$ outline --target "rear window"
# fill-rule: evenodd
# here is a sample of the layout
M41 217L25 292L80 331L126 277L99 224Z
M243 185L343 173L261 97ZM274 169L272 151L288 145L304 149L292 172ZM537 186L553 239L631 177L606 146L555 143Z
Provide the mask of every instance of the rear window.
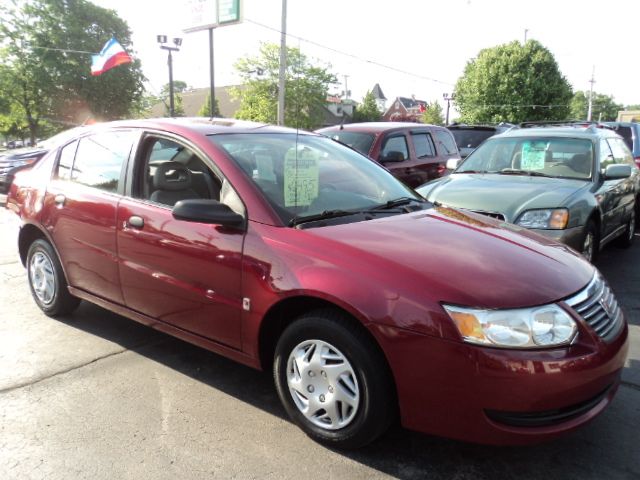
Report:
M368 155L374 140L374 135L360 132L352 132L341 130L343 131L329 132L325 133L331 138L349 146L362 153Z
M475 148L481 144L485 140L496 133L492 130L451 130L456 142L458 148Z
M445 155L449 155L456 154L458 151L456 144L453 138L448 130L434 130L433 133L435 137L436 141L440 147L440 149Z
M633 149L633 146L632 131L631 127L625 126L619 126L615 128L616 133L617 133L621 136L626 144L629 148L629 149Z

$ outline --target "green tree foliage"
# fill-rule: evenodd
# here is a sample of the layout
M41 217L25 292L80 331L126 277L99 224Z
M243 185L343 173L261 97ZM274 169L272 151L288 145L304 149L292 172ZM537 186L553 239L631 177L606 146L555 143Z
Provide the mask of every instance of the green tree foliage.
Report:
M297 48L287 47L287 63L285 83L285 122L287 126L306 129L318 128L323 122L327 93L330 85L336 83L336 76L329 72L327 67L316 66ZM258 56L241 58L236 62L235 67L243 80L244 88L232 89L232 95L240 100L240 107L236 114L237 118L276 124L277 116L278 82L279 72L279 46L271 43L262 43Z
M623 109L622 105L615 102L612 96L596 93L594 91L592 103L592 120L597 121L615 121L617 117L618 111ZM572 119L583 120L587 120L588 108L588 92L577 91L574 95L571 101L571 111L570 115Z
M354 122L372 122L381 121L383 112L379 110L375 97L371 91L367 91L361 104L356 107L353 118Z
M631 111L640 110L640 104L631 104L633 105L628 105L624 107L624 110Z
M445 121L442 111L442 107L437 101L431 102L433 103L428 103L425 111L422 116L422 122L426 124L439 125L444 125Z
M189 88L186 82L179 80L174 80L173 83L174 90L174 94L177 93L183 93ZM169 82L162 87L160 93L160 97L168 99L169 97Z
M174 117L184 117L185 113L182 96L180 93L174 93ZM170 100L168 99L164 102L165 106L165 117L171 117L170 106Z
M572 96L572 89L566 78L562 75L552 54L536 40L529 40L523 45L516 41L480 51L477 57L469 61L462 76L458 79L455 89L456 98L455 102L461 115L461 119L466 122L498 122L502 121L519 122L529 120L551 120L566 119L569 115L569 106Z
M219 103L217 97L214 101L214 111L211 115L211 97L210 93L206 96L206 100L198 112L197 116L207 117L211 118L212 117L220 117L221 115L219 108Z
M114 35L126 50L131 44L131 33L126 23L117 16L113 10L104 9L84 0L11 0L0 5L0 16L4 19L0 24L0 83L11 88L2 88L0 96L23 111L32 139L38 135L44 120L63 126L81 123L90 118L107 120L125 117L135 108L143 92L143 77L138 60L94 77L90 75L91 55L83 52L99 52L107 41Z

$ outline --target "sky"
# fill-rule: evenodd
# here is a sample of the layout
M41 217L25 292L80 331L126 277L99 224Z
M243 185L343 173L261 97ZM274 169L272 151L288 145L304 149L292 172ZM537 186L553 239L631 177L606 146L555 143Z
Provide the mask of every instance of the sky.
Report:
M640 103L640 65L638 61L640 0L618 0L613 3L589 0L394 0L390 2L363 0L287 0L287 45L300 48L302 52L319 64L329 66L340 82L330 92L345 91L345 80L352 99L359 101L378 82L390 104L396 96L412 96L430 102L438 100L444 106L443 94L451 93L467 62L477 56L480 50L516 40L522 42L525 37L537 40L552 52L562 72L575 90L589 90L589 81L594 73L594 91L613 96L616 102L626 105ZM188 33L182 31L189 23L188 0L159 1L155 0L92 0L95 4L115 10L131 28L134 54L140 59L150 93L157 93L168 80L167 55L157 45L156 34L183 38L181 50L174 54L174 79L186 81L193 88L209 86L209 44L207 31ZM261 42L280 42L281 0L242 0L244 23L217 28L214 32L215 86L240 84L233 66L238 58L257 54Z

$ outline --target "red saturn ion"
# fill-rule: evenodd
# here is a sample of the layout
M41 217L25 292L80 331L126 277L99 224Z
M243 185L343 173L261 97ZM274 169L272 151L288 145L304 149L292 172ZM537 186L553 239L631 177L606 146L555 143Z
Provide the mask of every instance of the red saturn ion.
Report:
M519 444L547 439L585 424L605 409L616 392L628 347L626 321L612 291L596 269L567 247L511 224L430 204L369 159L327 137L255 123L201 118L120 122L91 127L52 149L33 170L19 174L11 188L8 204L22 219L18 248L36 304L49 316L68 315L83 299L250 366L273 371L277 391L288 416L313 439L335 447L350 448L367 444L383 433L396 418L408 429L480 443Z

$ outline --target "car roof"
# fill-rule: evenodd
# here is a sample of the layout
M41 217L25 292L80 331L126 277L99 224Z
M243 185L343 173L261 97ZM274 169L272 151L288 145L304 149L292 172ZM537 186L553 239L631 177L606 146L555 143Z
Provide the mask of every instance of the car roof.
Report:
M162 118L131 120L122 120L111 122L95 124L91 127L93 131L98 131L104 128L128 128L126 127L166 130L172 131L177 128L186 128L204 135L209 135L233 133L296 133L308 135L314 135L313 133L286 127L281 127L263 123L233 119L198 117L182 117L178 118Z
M612 130L604 128L597 128L593 126L583 127L565 126L567 127L547 127L529 128L513 129L495 136L491 138L521 137L521 138L540 137L560 137L594 139L602 137L606 138L619 136Z
M369 133L378 133L391 130L411 129L430 128L434 127L439 128L444 128L428 124L408 122L364 122L362 123L352 123L328 127L316 130L316 132L322 133L323 132L343 130L347 131Z

